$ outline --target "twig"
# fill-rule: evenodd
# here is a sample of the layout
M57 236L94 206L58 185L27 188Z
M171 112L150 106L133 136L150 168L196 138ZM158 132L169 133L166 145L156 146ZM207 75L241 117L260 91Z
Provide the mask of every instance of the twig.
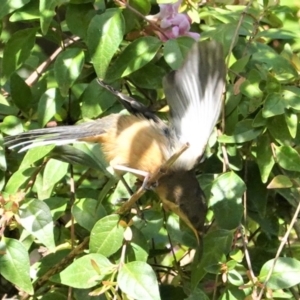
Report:
M300 212L300 203L299 201L297 208L290 224L282 240L278 249L272 265L262 286L262 288L258 297L257 300L259 300L262 298L264 291L265 288L273 272L277 261L287 241L293 227L297 220L298 216Z
M154 183L158 181L168 170L184 151L189 147L188 144L186 144L183 146L166 161L157 172L150 177L148 181L148 186L150 186ZM136 202L145 192L146 190L142 187L140 187L130 198L127 202L126 202L118 209L116 213L121 214L122 214L129 210Z
M166 36L165 32L158 26L148 18L135 9L126 2L126 0L122 1L120 0L116 0L114 1L120 5L120 6L124 6L126 8L130 10L138 16L149 23L153 28L161 33L167 40L169 39L168 36Z
M64 47L59 47L52 55L39 66L37 68L25 81L28 86L32 86L38 79L39 77L44 71L55 59L64 49L80 39L80 37L72 37L74 38L66 39L63 43Z

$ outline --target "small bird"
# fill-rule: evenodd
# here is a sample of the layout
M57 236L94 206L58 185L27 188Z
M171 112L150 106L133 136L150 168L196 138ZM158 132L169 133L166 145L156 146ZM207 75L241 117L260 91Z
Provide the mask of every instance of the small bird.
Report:
M12 148L21 146L23 151L33 147L50 144L63 145L78 141L100 143L107 160L114 169L121 172L133 172L141 181L159 171L160 167L180 148L186 144L190 145L159 180L155 189L161 199L176 204L199 234L203 229L207 208L203 192L200 187L195 174L194 167L201 159L210 136L218 120L222 104L222 94L224 89L226 68L221 44L215 41L195 42L189 51L181 67L165 76L163 80L163 87L170 111L170 116L168 125L145 106L137 101L114 90L102 81L98 80L101 85L118 96L125 107L132 114L112 114L96 120L72 126L62 126L33 130L18 135L5 138L5 145Z

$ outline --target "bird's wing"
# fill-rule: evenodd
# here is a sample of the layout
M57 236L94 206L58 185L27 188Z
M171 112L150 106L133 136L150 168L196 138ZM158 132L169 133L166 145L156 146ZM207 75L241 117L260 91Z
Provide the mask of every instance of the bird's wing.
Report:
M226 68L221 44L215 41L206 41L195 43L189 52L181 68L177 71L173 71L164 78L163 84L166 97L170 108L171 124L180 143L189 143L189 148L179 157L174 166L188 170L193 168L203 154L206 145L213 129L219 117L222 104L222 94L224 89Z

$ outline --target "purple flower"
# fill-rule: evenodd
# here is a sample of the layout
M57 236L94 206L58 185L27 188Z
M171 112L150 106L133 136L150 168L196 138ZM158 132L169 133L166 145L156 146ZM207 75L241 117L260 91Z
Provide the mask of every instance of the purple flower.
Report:
M164 34L157 32L158 35L161 40L164 41L182 36L189 36L198 41L200 34L193 32L189 32L190 28L191 20L187 14L182 13L178 13L178 10L181 4L182 0L180 0L173 4L163 4L159 5L161 11L156 15L148 19L156 20L159 25L161 29L163 29Z

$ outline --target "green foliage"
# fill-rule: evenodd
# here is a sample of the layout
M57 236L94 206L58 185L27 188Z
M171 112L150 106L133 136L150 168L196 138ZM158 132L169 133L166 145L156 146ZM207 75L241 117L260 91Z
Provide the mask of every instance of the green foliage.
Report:
M194 22L191 31L201 33L201 39L215 39L223 44L228 68L224 107L218 134L214 133L209 141L205 159L196 170L200 184L207 198L208 208L205 232L199 246L193 232L173 213L164 211L164 207L153 191L146 191L137 206L121 215L117 210L130 196L123 183L113 175L98 145L81 143L56 147L52 145L34 148L23 153L3 148L3 137L50 125L70 125L124 111L113 95L97 83L96 78L102 78L114 88L131 95L153 109L163 118L167 119L161 79L168 73L179 68L193 42L192 37L184 36L162 42L156 29L144 17L159 12L156 1L141 0L119 1L89 0L0 0L0 60L1 64L0 129L0 299L7 293L7 298L38 299L72 299L260 299L299 299L300 270L299 225L296 217L299 212L300 134L299 127L300 97L300 43L299 6L288 0L279 1L261 0L251 1L245 6L234 1L207 1L198 6L200 0L183 1L182 7ZM137 190L136 177L126 174L125 179L133 191ZM161 0L159 4L177 2Z

